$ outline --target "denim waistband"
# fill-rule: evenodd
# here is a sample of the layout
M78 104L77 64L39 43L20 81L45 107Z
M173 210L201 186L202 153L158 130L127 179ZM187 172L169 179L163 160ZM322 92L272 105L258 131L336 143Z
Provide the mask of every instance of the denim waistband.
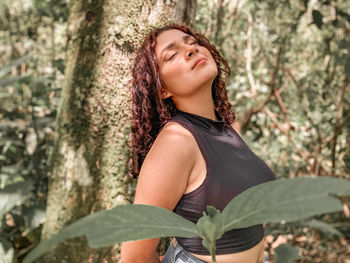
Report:
M169 246L164 257L162 261L162 263L208 263L196 257L184 249L176 242L172 242ZM264 258L262 263L267 263L269 259L268 255L265 251L264 256Z
M178 243L171 242L162 261L162 263L208 263L194 256L190 253L182 248Z

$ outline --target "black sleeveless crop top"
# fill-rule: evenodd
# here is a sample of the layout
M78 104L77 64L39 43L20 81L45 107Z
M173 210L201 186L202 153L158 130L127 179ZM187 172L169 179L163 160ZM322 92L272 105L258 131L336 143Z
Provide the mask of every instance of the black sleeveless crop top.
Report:
M177 109L176 113L168 122L172 121L180 124L192 133L206 162L207 173L204 181L199 187L192 191L183 195L176 206L174 212L195 223L196 223L206 209L207 205L211 205L222 211L229 201L237 195L247 189L261 183L276 179L275 175L265 162L252 152L248 146L236 131L231 126L229 129L224 126L224 121L221 115L215 110L216 115L218 120L214 120L190 113L181 111ZM263 224L260 224L246 228L234 229L225 233L216 243L216 255L234 253L246 250L258 244L264 236ZM180 245L186 250L193 253L203 255L209 255L209 251L202 245L202 239L199 237L193 237L189 238L175 237Z

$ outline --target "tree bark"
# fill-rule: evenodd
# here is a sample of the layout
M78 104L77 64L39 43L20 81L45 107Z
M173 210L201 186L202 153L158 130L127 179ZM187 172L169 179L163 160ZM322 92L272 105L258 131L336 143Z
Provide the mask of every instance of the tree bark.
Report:
M131 107L129 90L131 81L131 68L135 51L144 37L151 29L171 22L191 24L194 19L196 1L174 0L162 1L120 0L88 1L78 0L71 2L67 31L67 42L65 80L57 115L54 145L49 162L49 190L47 200L47 216L42 232L42 239L47 239L63 227L84 216L99 210L109 208L132 201L136 182L129 177L127 169L130 156ZM73 239L63 243L41 258L40 262L115 262L119 260L119 246L96 250L89 248L84 237Z

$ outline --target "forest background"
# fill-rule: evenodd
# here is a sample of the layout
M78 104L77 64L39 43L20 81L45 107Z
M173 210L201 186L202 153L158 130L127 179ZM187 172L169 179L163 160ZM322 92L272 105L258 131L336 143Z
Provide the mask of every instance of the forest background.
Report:
M300 176L333 176L350 180L350 4L346 0L236 1L210 0L184 1L94 1L12 0L0 2L0 213L2 219L0 231L0 262L18 262L44 237L50 236L63 226L91 212L132 201L136 181L128 177L130 121L129 85L131 76L128 72L135 51L145 33L153 27L170 22L184 22L205 34L228 62L232 73L226 83L229 98L237 117L237 127L250 148L267 163L279 178L290 178ZM344 200L344 211L315 217L313 223L267 224L266 229L267 236L266 249L272 258L276 247L283 242L301 248L303 257L294 262L350 262L350 200ZM66 243L70 248L66 255L90 252L78 238L76 243ZM94 259L103 257L116 250L104 250Z

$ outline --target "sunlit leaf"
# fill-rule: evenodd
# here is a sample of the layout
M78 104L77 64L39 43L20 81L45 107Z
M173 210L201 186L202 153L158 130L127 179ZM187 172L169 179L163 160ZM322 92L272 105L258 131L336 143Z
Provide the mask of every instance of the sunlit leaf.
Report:
M37 205L26 207L22 210L22 214L24 221L25 225L25 229L22 234L24 236L44 222L46 217L46 205L41 204L43 205Z
M3 263L11 263L13 262L14 250L14 249L11 243L5 238L0 237L0 262Z
M31 55L26 55L21 57L20 57L13 60L7 65L1 68L0 71L0 77L3 76L8 73L11 72L12 68L21 64L27 61L32 58Z
M0 190L0 218L2 218L6 212L7 212L15 206L21 204L30 197L31 191L33 187L33 186L32 182L27 180L27 181L11 184Z

